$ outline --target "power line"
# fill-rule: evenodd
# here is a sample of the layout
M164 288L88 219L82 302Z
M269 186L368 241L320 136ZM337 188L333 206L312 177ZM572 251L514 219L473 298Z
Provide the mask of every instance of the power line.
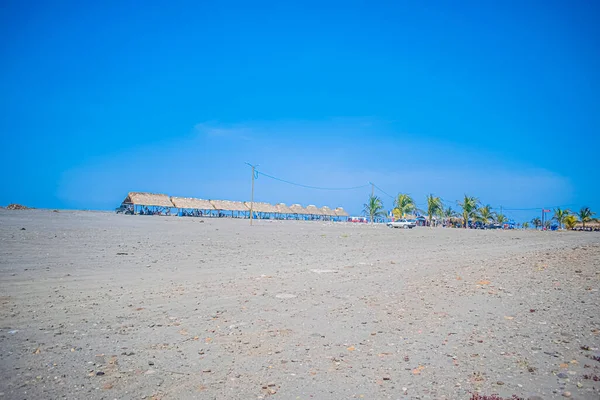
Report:
M257 175L261 175L274 180L288 184L296 186L310 189L321 190L342 191L347 190L353 190L358 189L365 188L369 186L369 184L361 185L362 186L336 188L330 187L320 187L308 185L301 184L293 182L273 176L257 170Z
M371 182L370 183L381 192L389 197L393 199L395 199L395 197L390 195L387 193L385 191L375 184Z
M375 188L385 195L392 199L395 199L395 197L386 192L380 187L372 182L362 185L350 187L321 187L301 184L270 175L256 169L259 165L254 166L246 162L250 166L255 168L254 174L254 178L258 178L259 175L284 183L304 188L318 190L339 191L354 190L366 188L370 186ZM503 213L507 211L540 211L546 209L566 208L577 204L568 204L568 205L522 208L509 208L501 206L497 207L491 207L494 209L501 209ZM452 201L440 198L445 205L454 204L459 205L460 201L456 199ZM418 207L425 207L425 203L414 203Z

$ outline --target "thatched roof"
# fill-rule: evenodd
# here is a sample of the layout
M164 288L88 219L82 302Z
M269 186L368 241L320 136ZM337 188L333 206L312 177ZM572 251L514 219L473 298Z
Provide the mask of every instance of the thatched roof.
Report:
M257 212L266 213L277 213L278 211L276 207L275 206L268 203L260 202L254 202L252 205L252 210ZM246 207L250 210L251 203L249 202L245 202Z
M168 195L164 194L159 194L140 192L130 192L126 198L122 203L130 204L148 206L170 207L174 207Z
M276 205L277 211L278 213L283 214L294 214L294 213L291 208L287 206L283 203L280 203Z
M334 210L336 216L348 217L350 215L341 207L339 207Z
M249 208L242 202L237 201L215 200L209 200L210 202L216 210L227 211L249 211Z
M306 208L307 212L311 215L324 215L322 211L314 205L308 205Z
M300 205L298 204L294 204L289 207L291 209L292 213L302 215L309 215L310 213L304 208Z
M590 221L585 223L586 228L590 227L591 228L595 228L600 226L600 222L598 221ZM575 228L582 228L583 226L582 222L580 221L578 221L575 226Z
M336 216L336 215L335 211L326 206L322 206L320 210L321 210L322 214L326 216Z
M213 210L214 208L212 204L207 200L193 198L175 197L171 197L171 201L175 207L180 208L190 209L205 210Z

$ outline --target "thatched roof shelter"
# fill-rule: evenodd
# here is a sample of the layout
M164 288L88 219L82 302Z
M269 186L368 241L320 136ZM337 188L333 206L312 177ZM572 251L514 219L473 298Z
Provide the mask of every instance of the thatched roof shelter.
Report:
M278 211L276 207L275 206L268 203L260 202L254 202L252 205L252 210L256 212L265 213L278 213ZM245 202L246 207L250 210L251 203L249 202Z
M126 198L122 203L127 204L139 205L146 206L170 207L169 208L175 207L171 201L169 196L165 194L160 194L141 192L130 192Z
M180 208L186 209L207 210L214 210L213 205L207 200L200 199L196 198L171 197L171 201L175 207Z
M316 215L320 216L324 215L322 211L314 205L309 205L306 207L306 211L307 211L309 215Z
M245 212L250 210L243 202L236 201L217 200L209 200L210 202L216 210L225 211L241 211Z
M344 217L348 217L349 215L342 207L338 207L333 211L335 211L335 215L338 216Z
M328 216L336 216L336 215L335 211L326 206L324 206L320 208L320 209L323 215Z
M593 221L586 222L585 225L586 228L596 228L600 227L600 222L598 221L593 220ZM575 226L575 228L583 228L583 225L581 221L578 221Z
M310 214L305 208L298 204L294 204L289 207L291 209L292 213L302 215L308 215Z
M294 214L294 213L291 208L287 206L283 203L280 203L276 205L277 211L278 213L283 214Z

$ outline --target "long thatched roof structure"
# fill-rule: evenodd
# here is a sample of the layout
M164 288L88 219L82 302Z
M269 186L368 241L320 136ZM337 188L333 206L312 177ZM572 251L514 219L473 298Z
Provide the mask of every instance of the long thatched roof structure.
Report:
M277 208L277 212L280 214L294 214L294 213L291 208L287 206L283 203L278 203L275 207Z
M217 200L210 200L210 202L216 210L225 211L241 211L245 212L250 210L243 202L236 201Z
M165 194L160 194L141 192L129 192L127 198L122 202L125 204L129 204L147 206L169 207L170 208L175 207L171 201L169 196Z
M206 210L231 211L246 212L250 210L250 202L219 200L208 200L196 198L169 196L165 194L160 194L144 192L129 192L122 204L126 204L144 206L151 206L183 209ZM288 207L285 203L281 203L274 205L264 202L254 202L252 205L253 211L261 213L278 214L290 214L320 216L339 216L346 217L349 215L340 206L334 210L326 206L319 208L311 204L305 208L298 204L294 204Z
M336 216L347 217L350 215L341 207L339 207L334 210L336 215Z
M255 202L253 203L252 204L252 208L253 212L268 213L278 213L278 211L276 207L275 206L268 203L260 202ZM251 206L251 202L244 202L246 206L249 210Z
M306 208L307 212L308 210L309 215L316 215L320 216L324 215L322 211L314 205L308 205Z
M180 208L186 209L209 210L214 210L214 208L210 201L196 198L171 197L171 201L175 207Z
M588 228L595 228L600 227L600 221L594 220L593 220L585 223L585 227ZM577 221L575 228L581 228L583 227L583 223L581 221Z
M289 207L294 214L303 215L308 215L310 214L305 208L298 204L294 204Z

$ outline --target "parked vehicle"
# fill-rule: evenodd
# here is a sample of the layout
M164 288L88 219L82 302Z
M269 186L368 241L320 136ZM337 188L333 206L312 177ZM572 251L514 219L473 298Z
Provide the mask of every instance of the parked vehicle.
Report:
M492 223L485 226L485 229L503 229L503 226L500 224Z
M416 225L416 221L414 220L400 219L395 221L389 222L388 221L387 226L391 228L396 228L411 229L415 227Z

